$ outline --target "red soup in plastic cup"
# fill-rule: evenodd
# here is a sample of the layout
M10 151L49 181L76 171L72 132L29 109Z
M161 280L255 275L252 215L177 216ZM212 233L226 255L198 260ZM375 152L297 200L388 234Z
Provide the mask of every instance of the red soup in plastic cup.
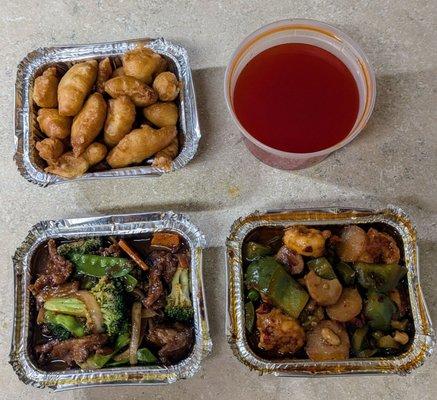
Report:
M350 141L363 129L371 114L375 100L375 77L366 57L357 44L337 29L327 24L310 20L284 20L267 25L247 37L234 53L225 73L225 97L232 116L243 135L247 146L253 154L265 163L274 167L288 170L304 168L313 165Z

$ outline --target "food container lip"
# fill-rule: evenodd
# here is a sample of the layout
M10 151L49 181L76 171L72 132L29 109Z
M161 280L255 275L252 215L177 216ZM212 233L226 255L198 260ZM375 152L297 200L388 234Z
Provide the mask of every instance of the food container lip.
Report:
M201 137L194 85L187 50L180 45L171 42L161 37L151 38L145 38L131 39L99 43L62 45L47 47L40 47L28 53L18 65L17 69L15 87L15 110L14 119L15 135L14 139L15 147L14 160L21 175L29 181L40 186L98 179L152 176L159 176L165 173L179 170L188 164L197 154L199 141ZM38 70L46 65L76 61L93 58L100 58L108 56L119 56L127 50L138 44L143 44L168 58L183 84L183 88L179 97L180 113L178 124L178 131L184 138L180 151L177 157L173 160L171 170L167 171L148 164L96 172L88 172L81 176L73 179L67 179L45 172L35 161L35 151L31 145L32 136L35 129L35 117L30 96L34 78Z
M227 308L226 321L228 341L235 356L249 368L278 376L327 376L353 374L370 375L385 373L396 373L402 376L418 367L431 355L435 342L435 334L420 284L420 278L415 227L406 213L396 206L389 205L384 209L375 209L344 207L325 207L274 210L262 212L256 211L235 220L226 241L227 283ZM408 269L407 279L410 302L415 329L415 335L410 347L403 353L394 357L351 358L346 360L317 362L306 359L296 359L286 358L274 361L265 359L254 353L247 340L244 325L244 278L242 268L242 243L249 233L260 226L284 226L300 224L311 225L336 225L374 223L378 222L391 226L399 235L403 242L405 262Z
M179 379L191 378L200 368L202 360L210 353L212 345L210 337L204 291L202 267L202 251L206 245L205 237L186 215L170 211L160 212L117 214L89 217L42 221L33 226L26 238L17 249L13 257L14 273L14 320L9 362L21 381L37 387L49 387L60 390L82 387L110 385L155 385L172 383ZM179 233L186 241L191 255L190 285L195 313L193 328L195 336L193 348L186 358L169 366L134 366L85 371L80 369L60 371L47 371L37 366L30 356L28 345L31 332L31 305L28 287L31 277L31 268L33 256L39 247L52 238L61 238L72 239L80 237L120 235L127 236L142 234L149 234L157 231L167 231Z
M343 147L354 139L365 127L373 111L376 100L376 79L374 71L368 58L360 45L344 32L331 24L313 19L295 18L297 19L284 19L272 22L262 26L244 38L232 54L226 68L224 78L224 95L227 109L230 114L233 121L237 126L245 138L250 141L263 150L280 157L299 159L305 159L311 157L325 156ZM281 25L292 28L294 25L300 29L310 28L311 29L318 29L326 35L329 31L329 36L335 40L348 44L357 54L360 58L359 62L360 66L365 72L367 91L371 92L370 97L366 96L366 106L360 121L354 127L342 141L328 148L313 152L297 153L280 150L269 146L263 143L250 134L242 125L238 119L233 109L230 86L231 74L236 64L235 63L236 58L242 54L242 48L246 45L248 50L259 35L266 33L266 30L275 28Z

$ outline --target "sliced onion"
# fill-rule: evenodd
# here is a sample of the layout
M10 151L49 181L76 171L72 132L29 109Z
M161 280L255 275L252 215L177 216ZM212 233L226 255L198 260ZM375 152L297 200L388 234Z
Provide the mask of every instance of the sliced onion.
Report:
M103 322L103 316L100 307L95 298L89 291L81 290L75 293L75 297L84 302L88 312L90 318L92 322L91 328L94 333L101 333L104 331Z
M139 301L132 304L132 324L131 339L129 349L129 361L131 365L137 365L137 351L140 343L141 325L141 313L142 305Z
M155 311L150 309L144 308L143 308L141 312L141 318L151 318L158 315L159 314Z
M37 316L37 320L36 321L38 325L40 325L44 323L45 315L45 309L42 307L41 307L38 312Z

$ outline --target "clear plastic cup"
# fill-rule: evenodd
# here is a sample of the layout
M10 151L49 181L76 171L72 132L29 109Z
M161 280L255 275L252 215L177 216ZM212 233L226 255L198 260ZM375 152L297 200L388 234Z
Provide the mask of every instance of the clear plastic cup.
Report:
M292 19L275 22L262 27L245 38L233 54L225 72L224 90L227 106L234 121L242 133L246 145L253 154L264 163L277 168L291 170L305 168L318 163L334 151L344 146L358 135L365 126L373 110L376 94L376 85L374 73L367 58L361 48L350 37L331 25L313 20L303 19ZM248 62L258 54L267 49L284 43L302 43L317 46L330 52L341 60L348 68L356 81L359 93L359 108L356 121L351 131L343 140L331 147L316 152L306 153L291 153L275 149L264 144L256 139L241 125L234 111L233 94L237 80L241 72Z

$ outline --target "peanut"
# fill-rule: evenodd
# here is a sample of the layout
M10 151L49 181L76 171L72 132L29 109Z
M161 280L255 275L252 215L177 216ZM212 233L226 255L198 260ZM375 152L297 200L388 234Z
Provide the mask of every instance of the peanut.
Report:
M327 328L323 328L321 331L321 334L324 341L329 344L333 346L337 346L341 344L341 341L338 335L334 333L331 329Z
M407 344L409 340L409 336L405 333L404 332L396 331L394 336L393 337L393 338L396 342L402 344L400 345L404 345Z

